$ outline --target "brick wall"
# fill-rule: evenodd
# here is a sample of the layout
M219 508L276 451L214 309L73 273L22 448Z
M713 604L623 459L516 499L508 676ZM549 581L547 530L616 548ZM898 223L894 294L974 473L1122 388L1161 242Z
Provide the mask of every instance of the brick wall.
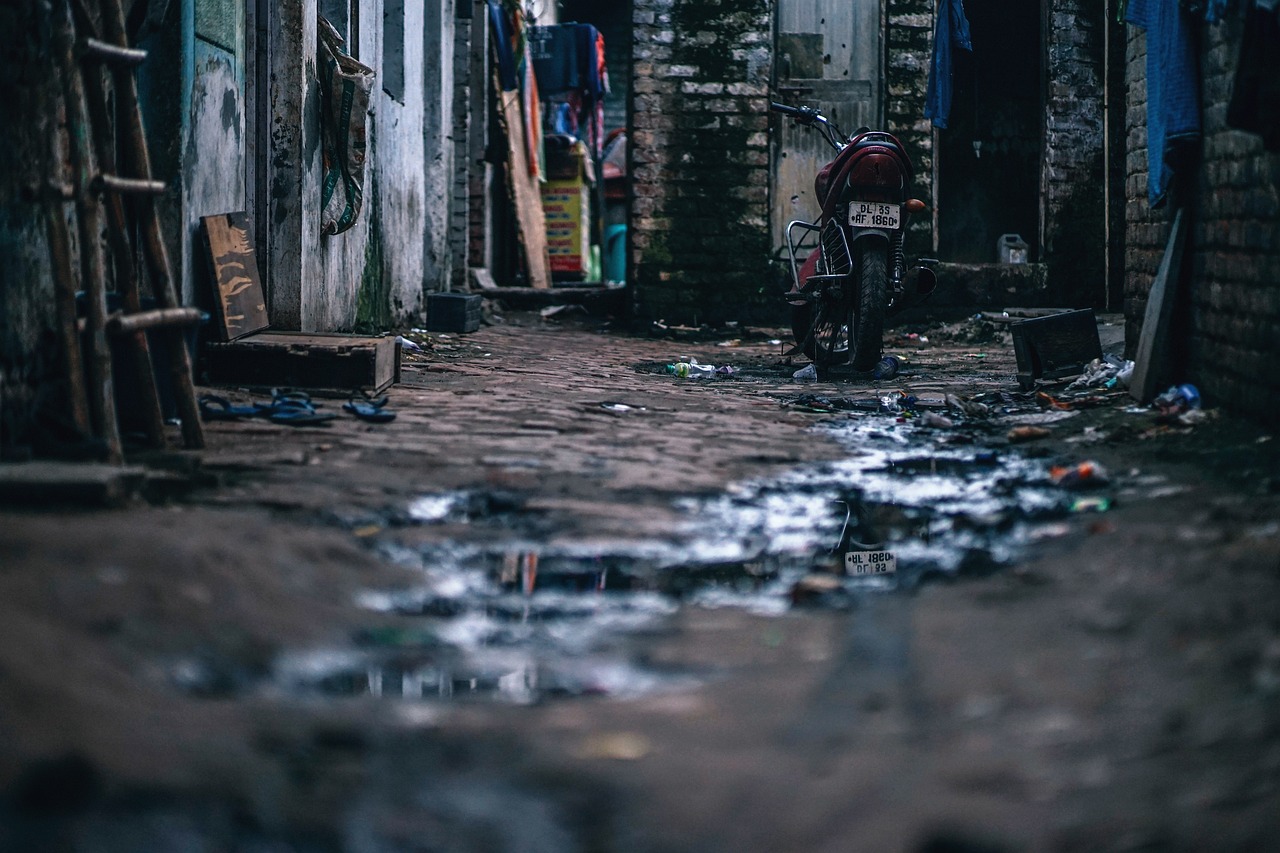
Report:
M1179 348L1176 379L1195 382L1208 404L1222 406L1280 428L1280 226L1280 154L1265 152L1258 137L1226 127L1226 116L1243 30L1243 21L1237 11L1220 24L1205 26L1200 53L1204 133L1203 160L1196 177L1197 212L1188 242L1189 266L1183 289L1185 346ZM1150 284L1159 265L1168 231L1168 212L1148 208L1146 191L1145 36L1131 27L1127 53L1128 101L1125 313L1127 343L1131 358L1138 342Z
M917 196L928 201L932 210L935 205L933 178L934 161L932 125L923 115L932 47L934 0L887 0L886 58L885 79L886 86L885 115L888 131L898 137L911 156L916 170L915 188ZM933 248L933 224L931 214L914 217L909 228L907 250L909 254L929 254Z
M452 137L455 164L449 210L449 249L452 257L449 286L452 290L466 289L468 277L471 175L476 166L471 155L471 130L475 117L471 114L473 82L471 68L475 53L472 42L472 24L476 17L475 4L469 0L458 0L455 10L453 78L455 82Z
M1100 306L1106 302L1104 190L1104 87L1105 5L1089 0L1055 0L1050 4L1045 29L1047 44L1047 78L1042 201L1044 213L1043 258L1049 265L1048 289L1059 305Z
M630 233L636 318L686 323L779 317L772 280L767 277L769 164L767 107L772 58L772 21L769 5L755 0L634 0L634 23L631 173L634 193Z

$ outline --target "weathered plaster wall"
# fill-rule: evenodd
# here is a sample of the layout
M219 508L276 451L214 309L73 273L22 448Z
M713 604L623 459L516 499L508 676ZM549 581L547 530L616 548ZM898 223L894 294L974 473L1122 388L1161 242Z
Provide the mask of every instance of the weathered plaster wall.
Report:
M277 69L273 76L273 114L272 259L275 264L271 300L273 323L280 327L319 331L382 331L396 324L411 324L422 318L424 291L447 286L451 264L447 230L452 169L453 0L404 4L403 91L395 98L383 90L383 5L381 0L360 0L358 41L351 52L378 72L371 95L364 203L355 227L335 236L319 234L321 163L318 89L315 48L315 0L281 0L272 34Z
M776 292L768 273L768 88L772 58L772 17L769 5L755 0L726 0L713 4L691 0L636 0L633 9L634 32L631 167L634 194L630 235L632 247L635 308L640 319L664 318L671 322L709 322L766 316L777 320Z
M186 304L207 303L212 296L195 292L196 273L201 263L199 227L201 217L246 209L246 154L243 91L243 63L237 55L197 37L193 37L188 49L190 75L186 115L182 130L183 150L180 185L182 218L178 256L171 259Z
M424 109L422 124L425 161L423 166L427 200L425 231L421 246L424 279L421 286L433 291L447 289L450 281L453 259L449 244L450 200L453 194L455 153L452 139L454 102L453 26L455 0L427 0L424 39L426 61L423 69Z
M371 193L368 199L371 230L359 292L359 331L383 331L394 322L415 314L420 308L423 276L422 253L408 250L422 240L427 202L423 177L424 141L421 130L423 118L423 88L412 83L421 76L424 53L423 33L425 12L422 3L403 4L402 55L404 84L401 101L386 92L387 64L397 58L384 54L385 40L379 37L378 61L374 66L380 73L374 89L370 159Z
M1265 151L1259 137L1229 128L1225 119L1245 26L1239 9L1224 21L1204 28L1200 56L1204 132L1203 161L1195 177L1196 215L1188 244L1189 268L1182 297L1181 341L1173 379L1195 382L1208 405L1222 405L1280 428L1280 261L1280 153ZM1149 208L1147 197L1145 34L1129 27L1127 54L1128 105L1125 311L1127 348L1131 358L1139 340L1149 290L1162 256L1169 229L1169 211Z
M1047 76L1042 188L1043 221L1042 260L1049 265L1049 299L1066 306L1103 306L1106 301L1105 261L1104 136L1104 58L1106 5L1084 0L1054 0L1046 22Z

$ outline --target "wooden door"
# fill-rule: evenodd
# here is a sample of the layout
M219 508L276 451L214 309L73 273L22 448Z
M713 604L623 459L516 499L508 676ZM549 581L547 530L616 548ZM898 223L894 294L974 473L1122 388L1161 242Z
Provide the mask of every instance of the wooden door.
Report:
M882 91L883 45L882 0L778 0L776 7L775 99L793 106L816 106L848 134L861 126L878 127L882 122ZM775 135L771 224L774 246L785 252L787 223L796 219L813 220L819 212L813 189L814 175L833 157L833 149L816 133L780 116L780 132Z

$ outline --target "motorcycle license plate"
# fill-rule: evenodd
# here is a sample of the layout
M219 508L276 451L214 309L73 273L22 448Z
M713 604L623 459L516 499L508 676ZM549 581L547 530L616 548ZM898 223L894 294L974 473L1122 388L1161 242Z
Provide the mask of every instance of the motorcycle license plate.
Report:
M896 555L886 550L871 550L869 551L851 551L845 553L845 567L847 575L862 576L897 573Z
M853 227L882 228L896 229L900 226L901 205L884 203L852 201L849 205L849 225Z

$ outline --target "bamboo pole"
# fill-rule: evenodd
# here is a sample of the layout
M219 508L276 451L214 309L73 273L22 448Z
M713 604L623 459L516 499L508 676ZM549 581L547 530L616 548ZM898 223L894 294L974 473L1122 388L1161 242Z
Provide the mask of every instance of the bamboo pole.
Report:
M193 383L191 358L182 328L170 328L165 331L170 355L169 369L186 448L204 447L203 429ZM150 274L154 296L161 308L181 308L172 275L170 262L152 195L139 195L133 200L141 221L144 253ZM116 96L120 107L121 131L131 170L139 179L148 180L152 175L149 153L138 98L136 81L130 67L114 66L113 73ZM128 46L123 12L119 0L102 0L101 8L104 42L120 47Z
M88 298L89 357L88 362L88 399L95 430L105 444L107 461L116 465L124 460L117 418L112 380L110 351L105 331L105 322L107 314L104 258L101 244L102 216L101 206L90 185L95 171L83 77L75 56L75 39L69 4L55 14L53 35L66 109L76 203L83 284Z
M97 55L82 54L90 69L83 75L93 128L97 160L101 173L94 179L94 190L107 190L102 196L107 215L109 244L115 264L116 286L124 311L130 315L141 311L140 286L122 200L112 184L103 180L116 171L112 125L107 110L107 98L100 67L96 63ZM145 332L139 330L123 338L130 350L131 374L139 395L140 414L148 446L159 449L165 446L164 423L149 344ZM76 21L82 32L90 36L94 35L92 22L82 2L74 3ZM90 37L89 42L99 43Z

